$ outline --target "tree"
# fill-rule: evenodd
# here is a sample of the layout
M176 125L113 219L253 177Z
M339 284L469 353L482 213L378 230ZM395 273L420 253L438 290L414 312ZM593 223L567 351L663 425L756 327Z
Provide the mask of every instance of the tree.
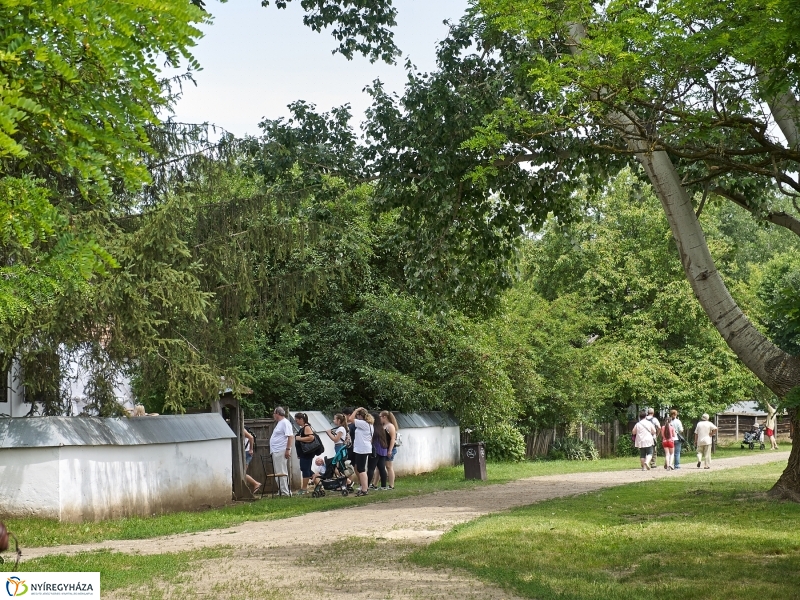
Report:
M688 280L708 317L744 364L788 405L796 423L800 361L774 344L749 321L729 293L710 254L698 218L711 195L747 208L755 217L800 232L797 214L770 205L775 193L791 198L800 192L798 180L798 67L795 35L798 17L791 1L778 1L766 7L753 0L728 4L691 0L648 2L624 0L597 5L581 0L553 3L537 0L485 0L478 2L440 47L438 71L425 77L412 75L399 107L376 86L372 137L385 191L402 190L397 196L411 214L442 227L480 227L493 233L477 242L476 263L495 245L494 256L504 256L508 246L494 241L523 227L536 226L550 209L569 220L577 183L602 188L608 174L635 159L647 175L668 218ZM788 468L773 491L800 500L800 444L795 444ZM432 212L438 205L458 208L444 215ZM420 185L434 179L443 191ZM784 141L770 129L774 121L783 135ZM446 172L451 184L435 177Z

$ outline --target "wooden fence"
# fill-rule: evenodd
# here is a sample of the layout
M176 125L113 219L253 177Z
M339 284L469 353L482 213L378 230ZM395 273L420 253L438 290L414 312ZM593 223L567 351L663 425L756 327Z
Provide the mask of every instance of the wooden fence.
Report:
M755 417L750 415L721 414L714 417L719 430L718 437L728 440L742 440L744 433L750 431L756 419L762 426L765 421L765 416ZM776 437L788 438L790 431L790 425L789 418L784 416L777 418L777 424Z
M580 424L576 436L580 439L587 439L593 442L602 458L614 456L622 430L618 420L606 423ZM554 438L565 435L564 431L552 428L539 430L525 436L526 448L526 458L532 459L546 455Z

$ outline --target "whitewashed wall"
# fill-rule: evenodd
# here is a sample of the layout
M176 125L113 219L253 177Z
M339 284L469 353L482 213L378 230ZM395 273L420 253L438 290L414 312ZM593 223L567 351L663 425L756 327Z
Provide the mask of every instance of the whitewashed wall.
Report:
M33 516L76 522L91 521L129 516L146 516L185 510L196 510L225 504L231 501L232 468L230 430L219 415L188 415L180 417L149 417L141 419L187 419L180 425L191 430L192 420L201 417L206 420L218 417L221 424L212 424L217 433L209 432L209 427L201 428L198 437L217 437L213 439L188 440L186 435L175 435L180 440L168 443L109 444L75 443L75 439L47 447L9 447L8 437L0 450L0 517L16 517ZM159 438L153 431L146 431L142 437ZM129 424L123 419L114 424L119 428ZM151 421L144 425L152 427L155 423Z
M397 475L405 475L429 472L442 467L459 465L460 459L460 437L459 426L433 427L405 428L401 430L403 444L394 460L394 468ZM310 424L319 433L326 450L325 456L334 456L334 444L324 432L325 429L331 429L333 425L322 412L315 411L298 411L307 412ZM299 487L299 460L294 452L292 461L293 487Z
M394 468L396 475L418 474L432 471L441 467L458 465L460 460L460 433L458 427L427 427L401 429L402 445L398 450L394 463Z

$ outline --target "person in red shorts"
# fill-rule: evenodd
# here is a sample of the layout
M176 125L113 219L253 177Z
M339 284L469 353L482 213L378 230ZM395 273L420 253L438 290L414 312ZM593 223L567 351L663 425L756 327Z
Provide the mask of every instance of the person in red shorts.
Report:
M770 441L772 450L777 450L778 446L775 435L777 427L776 409L768 402L765 402L768 413L765 425L766 425L766 435Z

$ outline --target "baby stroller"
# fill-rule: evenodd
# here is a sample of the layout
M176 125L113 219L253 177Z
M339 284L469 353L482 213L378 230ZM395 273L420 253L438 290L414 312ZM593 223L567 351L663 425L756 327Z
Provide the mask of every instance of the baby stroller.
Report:
M325 458L325 473L324 477L318 481L312 493L312 497L316 498L325 496L325 490L334 491L340 491L342 495L346 497L349 493L348 487L348 478L352 475L354 471L347 459L348 454L346 447L342 447L333 458Z
M741 448L744 448L746 444L750 450L754 450L755 444L759 444L759 450L765 450L764 437L764 426L754 425L750 432L744 432L744 438L741 444Z

